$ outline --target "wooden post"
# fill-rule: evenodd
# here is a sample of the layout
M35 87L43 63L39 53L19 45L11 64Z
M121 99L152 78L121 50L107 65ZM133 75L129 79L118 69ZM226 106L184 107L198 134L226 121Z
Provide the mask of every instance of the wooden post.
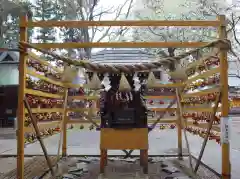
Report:
M182 89L181 92L178 88L176 91L177 102L180 114L179 116L181 121L182 127L184 130L183 129L184 135L184 136L188 152L189 158L189 165L192 172L193 172L192 157L190 150L190 145L188 141L186 130L187 122L187 120L183 120L183 113L181 101L181 95Z
M63 138L62 149L62 156L65 157L67 156L67 110L68 94L68 89L66 88L64 92L65 92L64 97L64 105L62 126L61 125L62 129L61 129L62 131Z
M25 88L26 68L26 62L27 60L26 55L27 49L23 47L20 52L19 63L19 77L18 96L18 103L17 118L18 122L17 133L17 178L20 179L24 179L24 124L25 116L24 99L25 95L24 92ZM27 16L21 16L20 19L20 41L27 41L27 27L23 27L22 24L24 24L28 21Z
M229 111L228 96L228 68L227 55L227 51L223 49L219 49L221 50L220 55L220 65L221 69L220 74L220 81L223 88L222 95L222 100L221 123L224 122L229 122L227 121L222 121L225 120L228 116ZM231 173L230 154L230 148L229 141L228 141L221 144L222 146L222 178L225 179L230 179L231 177ZM221 39L225 39L227 38L226 25L225 15L221 15L217 17L219 18L218 19L222 24L219 28L219 38ZM224 132L226 131L222 131L220 132Z
M181 160L183 159L182 150L182 121L179 103L177 103L177 126L178 130L177 128L178 132L177 130L178 138L178 159ZM178 90L177 88L176 90Z
M101 149L100 152L100 173L103 174L104 172L105 167L107 164L107 158L108 160L107 155L107 149Z

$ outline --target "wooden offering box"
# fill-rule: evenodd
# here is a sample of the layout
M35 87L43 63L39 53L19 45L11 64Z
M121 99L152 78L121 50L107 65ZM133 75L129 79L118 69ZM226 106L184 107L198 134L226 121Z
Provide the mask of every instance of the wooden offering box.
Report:
M104 174L104 168L106 164L107 166L107 150L125 150L129 149L136 150L140 150L140 164L143 168L143 171L146 175L148 172L148 128L142 128L122 129L103 128L101 129L100 142L101 157L100 164L100 172Z
M118 129L106 128L102 128L101 130L100 145L100 149L118 150L121 149L148 149L148 130L147 128L143 128L123 129Z

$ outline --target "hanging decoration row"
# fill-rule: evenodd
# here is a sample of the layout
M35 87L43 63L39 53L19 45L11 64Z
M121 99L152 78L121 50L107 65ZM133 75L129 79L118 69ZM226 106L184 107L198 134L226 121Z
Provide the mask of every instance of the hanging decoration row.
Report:
M25 51L26 48L31 48L43 53L49 55L57 60L60 60L70 65L79 66L91 71L98 71L102 73L110 73L108 72L118 73L122 72L127 73L132 73L133 70L135 72L140 71L150 71L154 69L158 69L160 67L164 66L168 68L170 68L171 65L179 60L199 51L201 49L214 47L222 49L229 50L231 49L231 42L227 39L220 39L213 42L211 42L205 46L200 48L191 50L174 57L169 57L160 59L151 63L146 63L130 65L108 65L94 64L88 61L82 60L83 61L70 60L72 59L57 54L53 52L36 47L36 46L23 41L19 42L19 45L20 51Z

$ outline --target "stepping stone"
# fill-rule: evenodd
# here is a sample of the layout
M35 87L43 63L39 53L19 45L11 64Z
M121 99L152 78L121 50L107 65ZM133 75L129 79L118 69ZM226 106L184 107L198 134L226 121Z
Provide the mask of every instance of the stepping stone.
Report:
M161 170L164 171L166 173L171 174L180 172L177 168L173 167L166 167Z
M78 162L90 163L94 160L92 159L90 159L86 158L87 159L78 159Z
M117 159L110 157L109 156L108 161L115 161Z
M82 167L81 169L77 168L73 167L75 168L71 167L68 171L70 173L78 172L82 172L83 171Z
M160 165L162 168L165 168L169 166L163 163Z
M154 158L148 158L148 162L151 163L155 163L157 162L152 159Z
M63 179L75 179L75 177L71 174L64 174L63 177Z
M75 173L70 173L73 175L79 177L83 176L84 173L82 172L73 172Z
M81 169L85 172L87 172L88 171L87 166L87 164L82 162L81 163L77 163L77 165L76 163L77 169Z
M168 174L172 174L172 171L171 171L167 169L163 168L162 171Z
M133 157L132 159L130 158L129 159L125 159L121 160L124 161L128 162L133 163L137 161L135 157L135 160Z
M176 177L168 176L167 176L163 179L178 179Z
M121 158L123 159L119 158L118 161L121 161L133 163L137 161L137 159L135 158L131 158L125 159Z

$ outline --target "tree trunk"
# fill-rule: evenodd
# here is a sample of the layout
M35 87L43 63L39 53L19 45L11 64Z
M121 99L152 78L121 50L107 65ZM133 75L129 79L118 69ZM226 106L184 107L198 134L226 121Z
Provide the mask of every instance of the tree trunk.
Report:
M175 56L175 52L176 48L170 48L172 47L168 48L169 57L174 57ZM169 70L172 71L174 71L176 68L176 64L175 63L177 62L172 62L169 66Z

